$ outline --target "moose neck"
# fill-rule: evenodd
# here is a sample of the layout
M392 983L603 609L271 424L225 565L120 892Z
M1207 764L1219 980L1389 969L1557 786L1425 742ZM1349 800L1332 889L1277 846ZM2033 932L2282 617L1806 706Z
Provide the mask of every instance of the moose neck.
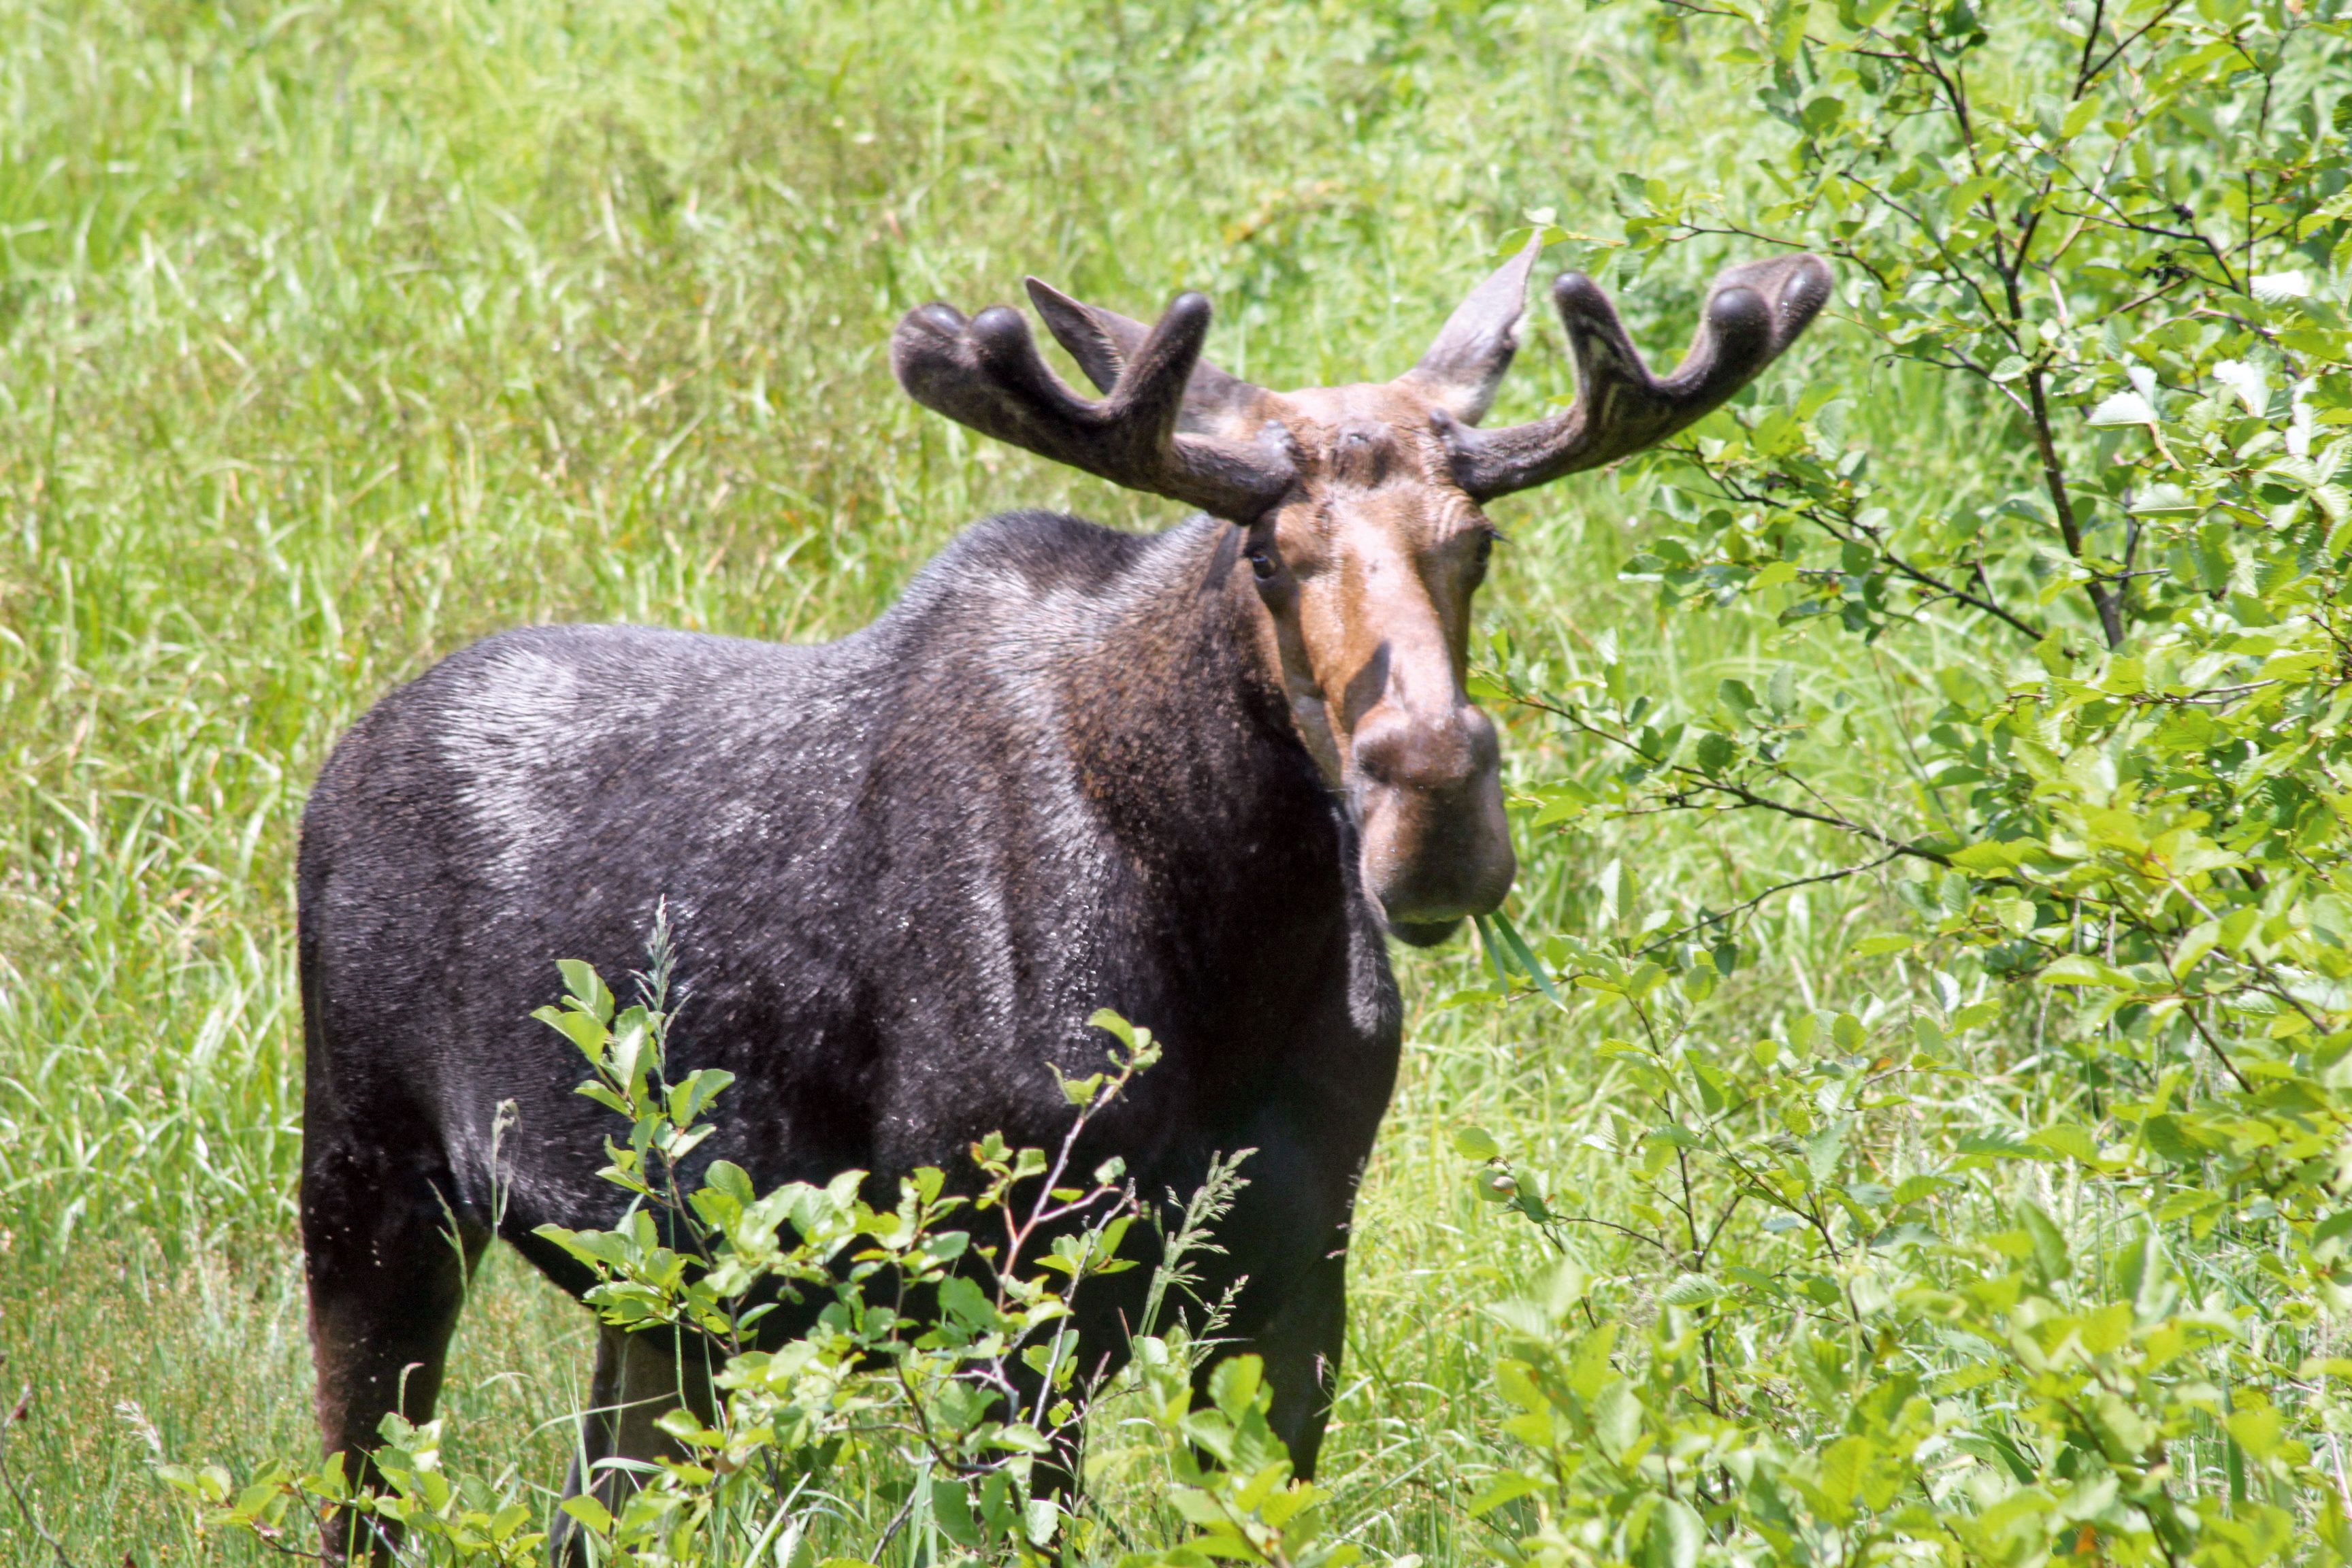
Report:
M1394 1069L1396 1006L1380 920L1360 889L1358 832L1299 735L1279 674L1270 623L1233 525L1199 517L1140 545L1063 673L1058 699L1075 775L1095 823L1118 845L1118 882L1142 895L1143 924L1098 933L1114 949L1101 962L1119 969L1140 937L1161 980L1132 993L1138 1015L1180 1054L1169 1067L1223 1148L1268 1147L1268 1108L1307 1091L1321 1123L1354 1119L1369 1132L1384 1109Z
M1353 888L1346 816L1294 725L1283 689L1269 619L1238 553L1239 533L1231 523L1197 516L1150 542L1065 666L1063 700L1082 788L1121 839L1180 884L1241 874L1238 861L1257 861L1260 873L1307 877L1328 889L1334 873Z

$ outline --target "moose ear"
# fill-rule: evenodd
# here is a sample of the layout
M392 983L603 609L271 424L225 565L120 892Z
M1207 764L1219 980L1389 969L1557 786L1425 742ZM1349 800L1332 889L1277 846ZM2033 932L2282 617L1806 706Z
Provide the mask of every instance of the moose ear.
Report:
M1480 284L1454 312L1419 363L1398 381L1439 402L1462 423L1474 425L1486 415L1517 349L1528 279L1544 246L1539 229L1525 248Z

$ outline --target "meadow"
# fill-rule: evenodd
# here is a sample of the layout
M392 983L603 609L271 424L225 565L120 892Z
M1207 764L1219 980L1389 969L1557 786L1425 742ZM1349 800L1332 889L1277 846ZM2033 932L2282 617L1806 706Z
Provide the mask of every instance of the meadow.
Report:
M1020 505L1156 528L1175 510L990 444L913 406L890 380L884 345L910 305L1013 300L1024 273L1139 316L1190 286L1216 302L1213 358L1266 385L1328 384L1402 372L1515 231L1556 223L1565 261L1601 257L1637 342L1669 363L1687 341L1704 279L1759 243L1736 235L1612 250L1644 181L1704 185L1728 207L1777 198L1759 159L1787 140L1747 79L1674 15L1622 5L912 0L851 7L761 0L0 1L0 1379L30 1410L7 1434L0 1564L265 1561L264 1545L197 1528L154 1463L215 1459L241 1476L314 1444L293 1207L301 1076L290 870L304 790L337 735L384 690L493 629L547 620L628 621L805 641L862 626L970 521ZM2090 1257L2147 1208L2106 1161L2129 1075L2067 1029L2069 994L1875 935L1962 913L1934 871L1860 854L1836 823L1934 817L1918 756L1959 668L1996 682L2032 651L1938 604L1868 642L1751 595L1696 614L1667 605L1642 553L1685 504L1649 472L1589 475L1507 501L1478 644L1496 687L1628 684L1696 713L1755 689L1810 719L1789 740L1822 818L1563 795L1607 746L1537 706L1502 701L1523 865L1510 915L1542 956L1543 986L1475 940L1396 958L1409 1003L1406 1068L1360 1208L1348 1373L1322 1473L1333 1530L1379 1557L1483 1561L1522 1531L1473 1500L1518 1461L1493 1364L1520 1300L1567 1249L1630 1323L1706 1309L1664 1212L1634 1108L1654 1089L1601 1003L1544 989L1664 934L1733 938L1689 1003L1725 1050L1852 1026L1900 1074L1923 1015L1942 1054L1811 1156L1816 1175L1865 1158L1884 1189L1935 1170L1945 1239L2007 1231L2023 1201ZM1894 358L1837 305L1748 403L1801 409L1945 516L1991 514L2036 475L1996 391ZM2340 1479L2334 1300L2272 1321L2293 1245L2235 1205L2224 1228L2166 1240L2193 1299L2293 1339L2309 1380L2269 1391L2300 1451L2273 1482L2234 1404L2164 1430L2172 1494L2221 1511L2268 1499L2311 1526L2315 1474ZM448 1460L550 1509L589 1371L591 1321L509 1255L494 1254L458 1334L445 1407ZM1810 1374L1786 1364L1790 1320L1724 1310L1707 1363L1756 1369L1750 1412L1801 1438ZM1574 385L1556 322L1538 321L1494 418L1528 418ZM2057 1445L2011 1462L1989 1436L1930 1467L1948 1492L1982 1468L2079 1477ZM1537 1224L1501 1203L1473 1128L1583 1223ZM2088 1510L2011 1560L2105 1550ZM1793 1246L1755 1205L1716 1224L1727 1245ZM2024 1142L2054 1119L2093 1129L2094 1154L2069 1161ZM1149 1481L1126 1479L1107 1506L1150 1511Z

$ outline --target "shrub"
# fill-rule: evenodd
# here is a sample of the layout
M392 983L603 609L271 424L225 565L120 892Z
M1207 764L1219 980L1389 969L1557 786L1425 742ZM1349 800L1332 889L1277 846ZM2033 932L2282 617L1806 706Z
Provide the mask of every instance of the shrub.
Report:
M922 1561L1031 1567L1099 1547L1102 1527L1058 1480L1079 1458L1087 1415L1110 1389L1079 1363L1070 1301L1083 1281L1137 1267L1123 1244L1145 1208L1117 1159L1083 1176L1068 1169L1081 1132L1160 1053L1150 1034L1105 1011L1092 1020L1117 1040L1104 1071L1059 1080L1074 1119L1057 1151L1011 1147L993 1133L971 1146L976 1195L951 1194L945 1172L927 1166L900 1180L895 1208L868 1205L862 1170L757 1193L741 1167L717 1160L689 1184L685 1172L732 1076L716 1068L667 1076L671 957L667 921L656 921L638 1002L624 1009L592 965L563 962L564 1001L533 1015L577 1046L593 1073L578 1090L624 1120L601 1174L630 1197L610 1229L539 1229L595 1275L585 1300L608 1326L709 1346L719 1395L705 1419L687 1399L656 1423L680 1451L657 1462L603 1460L587 1491L562 1502L572 1550L598 1564L728 1565L772 1559L786 1568L876 1560L902 1535ZM1318 1490L1292 1478L1287 1455L1265 1422L1271 1396L1255 1356L1222 1361L1207 1379L1208 1406L1192 1408L1193 1386L1214 1342L1160 1328L1160 1311L1239 1184L1235 1161L1220 1163L1161 1247L1131 1372L1115 1392L1131 1395L1145 1438L1113 1457L1168 1464L1174 1510L1192 1529L1123 1560L1137 1568L1202 1568L1211 1558L1297 1568L1346 1568L1356 1549L1322 1541ZM443 1468L440 1422L414 1424L386 1417L377 1486L357 1487L340 1456L313 1469L281 1464L241 1484L218 1464L162 1466L205 1530L247 1534L295 1551L309 1528L395 1561L499 1567L542 1560L550 1538L516 1489ZM862 1466L903 1473L896 1512L878 1524L841 1507L830 1485ZM763 1345L758 1323L782 1304L824 1301L812 1328L777 1346ZM999 1230L995 1239L949 1226L962 1214Z
M1803 883L1895 870L1910 922L1858 944L1917 986L1907 1008L1801 1013L1764 1033L1707 1000L1744 963L1743 922L1795 882L1680 926L1533 943L1496 930L1497 989L1563 979L1601 1008L1631 1099L1621 1143L1647 1195L1628 1213L1582 1213L1473 1128L1460 1141L1488 1195L1551 1237L1566 1258L1546 1295L1511 1310L1500 1381L1524 1454L1477 1505L1519 1521L1515 1561L2336 1563L2352 1553L2333 1317L2346 1305L2352 1106L2351 505L2337 477L2352 441L2343 280L2352 252L2347 26L2328 7L2284 4L1999 5L1844 0L1838 5L1664 5L1659 26L1746 72L1784 131L1760 202L1627 176L1601 263L1629 273L1708 236L1810 247L1835 258L1843 321L1874 344L1889 391L1947 380L1979 416L1973 458L1997 489L1972 507L1921 484L1916 455L1848 441L1849 385L1716 416L1641 474L1665 526L1627 565L1672 614L1764 607L1796 647L1851 637L1871 649L1980 648L1925 673L1941 706L1902 742L1909 767L1856 807L1838 798L1811 731L1837 727L1797 664L1683 705L1602 652L1583 668L1544 667L1497 641L1485 689L1572 735L1580 770L1528 793L1535 826L1574 834L1627 814L1777 814L1844 843L1847 862ZM2069 1234L2048 1201L2063 1185L2096 1227ZM1960 1043L2004 1018L2031 1051ZM1587 1266L1603 1227L1639 1265Z

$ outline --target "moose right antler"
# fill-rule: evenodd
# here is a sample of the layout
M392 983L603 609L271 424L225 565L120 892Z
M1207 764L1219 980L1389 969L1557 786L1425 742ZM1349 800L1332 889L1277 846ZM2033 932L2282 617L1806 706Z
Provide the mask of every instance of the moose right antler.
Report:
M1237 522L1252 520L1289 489L1294 471L1279 426L1261 425L1255 441L1181 430L1186 413L1200 413L1203 393L1241 404L1265 394L1199 361L1213 309L1199 292L1180 293L1153 329L1077 303L1034 281L1032 290L1061 341L1108 394L1097 403L1075 395L1043 361L1024 318L1008 307L993 307L969 320L941 302L909 311L892 338L892 363L902 386L919 402L983 433L1127 487L1167 496Z

